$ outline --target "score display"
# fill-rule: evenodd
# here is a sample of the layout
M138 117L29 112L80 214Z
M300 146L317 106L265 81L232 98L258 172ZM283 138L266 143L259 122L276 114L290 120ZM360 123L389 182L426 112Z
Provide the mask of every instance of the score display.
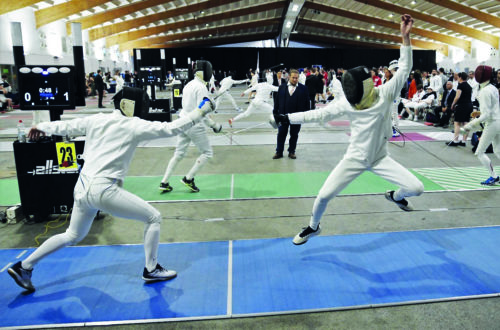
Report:
M142 80L143 83L151 85L160 85L163 79L162 78L162 74L161 67L141 67L140 70L140 76Z
M74 66L62 66L24 65L19 67L18 72L18 81L20 101L20 110L62 110L75 108L74 83Z

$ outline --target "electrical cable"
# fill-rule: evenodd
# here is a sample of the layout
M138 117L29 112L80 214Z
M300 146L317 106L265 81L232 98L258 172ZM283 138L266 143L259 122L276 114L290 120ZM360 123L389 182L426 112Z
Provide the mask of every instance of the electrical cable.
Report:
M40 246L39 240L38 242L39 237L46 235L48 233L49 229L54 229L59 228L65 225L66 224L71 213L72 209L71 208L65 219L65 221L55 226L51 226L52 223L56 223L60 220L62 215L59 215L59 217L57 219L50 221L45 224L45 231L35 237L36 247Z

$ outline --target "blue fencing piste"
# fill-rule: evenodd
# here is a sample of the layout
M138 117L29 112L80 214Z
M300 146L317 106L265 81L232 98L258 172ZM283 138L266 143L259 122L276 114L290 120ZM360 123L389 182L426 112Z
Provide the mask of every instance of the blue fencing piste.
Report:
M303 246L293 246L290 238L233 241L232 246L227 242L209 242L162 244L160 248L160 263L179 272L178 277L170 281L145 285L141 277L144 261L142 245L130 245L66 248L46 258L34 270L33 281L38 291L26 296L4 270L0 284L0 326L37 326L76 323L90 324L94 322L135 322L143 320L194 319L328 309L435 300L492 295L500 293L500 250L498 246L500 227L469 228L314 237ZM13 261L23 250L0 250L0 268Z

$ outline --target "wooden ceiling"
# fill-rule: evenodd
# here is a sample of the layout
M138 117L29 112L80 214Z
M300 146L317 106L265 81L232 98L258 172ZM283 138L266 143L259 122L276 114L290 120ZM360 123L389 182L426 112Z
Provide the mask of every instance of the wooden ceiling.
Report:
M107 48L118 45L122 51L137 48L158 48L206 46L269 39L278 40L289 7L293 0L171 0L55 0L51 1L19 0L4 2L0 8L0 15L29 6L34 8L37 28L61 19L66 21L69 35L72 22L81 22L83 31L87 29L90 41L105 38ZM313 44L329 44L333 47L344 45L378 48L393 48L399 44L399 16L404 13L411 14L415 20L415 27L413 31L414 44L416 48L437 50L447 55L449 45L471 52L471 41L478 40L498 49L500 41L500 0L429 0L425 1L419 0L306 0L294 25L294 31L289 35L290 40Z

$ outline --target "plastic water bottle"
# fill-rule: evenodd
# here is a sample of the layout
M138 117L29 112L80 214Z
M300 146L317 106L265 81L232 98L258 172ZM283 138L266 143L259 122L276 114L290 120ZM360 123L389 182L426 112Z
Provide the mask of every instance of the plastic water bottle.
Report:
M26 135L25 128L24 124L22 120L19 120L19 122L17 126L18 132L18 142L21 143L25 143L26 141Z

